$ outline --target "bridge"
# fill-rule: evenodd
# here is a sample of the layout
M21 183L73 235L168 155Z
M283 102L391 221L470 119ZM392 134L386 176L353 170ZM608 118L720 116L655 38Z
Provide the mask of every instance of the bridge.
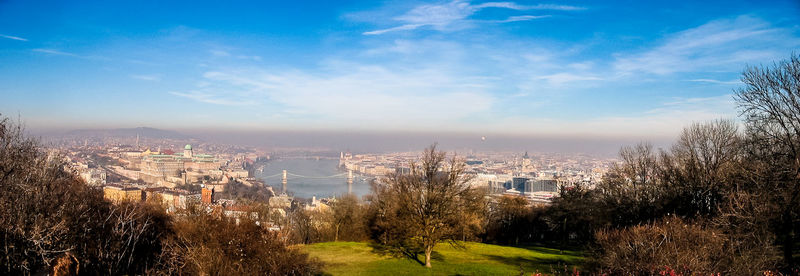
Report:
M328 176L309 176L296 174L289 172L286 170L282 170L282 173L266 176L262 176L263 179L274 178L281 176L282 178L282 193L286 194L287 190L287 185L289 177L296 178L321 179L327 179L340 178L346 175L347 177L348 190L348 194L352 194L352 190L353 176L352 170L350 170L346 173L341 173Z

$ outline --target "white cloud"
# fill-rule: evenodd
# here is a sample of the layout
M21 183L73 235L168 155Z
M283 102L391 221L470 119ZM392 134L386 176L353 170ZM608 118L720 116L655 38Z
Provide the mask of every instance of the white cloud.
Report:
M597 132L636 135L655 135L666 136L675 135L683 128L694 122L699 122L725 118L736 118L736 105L731 94L713 97L675 98L663 104L659 107L631 116L624 117L620 116L594 119L590 121L584 128Z
M408 25L403 25L386 29L377 30L373 31L369 31L362 33L365 35L378 35L383 34L389 32L407 30L412 30L422 26L424 26L424 24L406 24Z
M148 81L160 81L161 79L162 78L158 75L130 75L131 78Z
M604 137L617 136L640 137L645 139L673 137L679 133L681 129L693 123L724 118L736 118L736 105L731 95L712 97L674 98L661 104L655 108L625 116L607 116L577 120L567 120L547 117L531 118L517 116L504 119L491 127L493 131L516 130L521 134L545 134L568 135Z
M253 55L254 56L242 55L237 55L236 58L244 60L260 61L262 60L261 56Z
M554 41L495 41L468 43L459 40L436 38L381 40L360 51L349 51L324 55L317 66L288 68L261 67L257 64L220 67L211 63L196 81L197 85L171 94L205 103L223 105L245 105L271 114L265 123L294 125L311 128L426 129L509 132L590 135L672 135L691 122L736 117L735 106L728 96L714 97L676 98L646 110L653 100L653 91L634 91L649 84L696 87L685 82L722 84L702 93L709 95L730 93L728 85L736 84L731 74L705 74L693 72L722 68L737 71L743 67L730 63L764 51L764 45L749 43L754 39L786 37L786 30L775 29L757 19L744 17L734 20L717 20L701 26L667 35L651 49L621 53L609 59L583 53L584 48ZM577 110L574 106L592 105L586 100L607 92L618 95L616 88L632 93L626 104L616 103L590 108L607 115L598 118L588 110ZM668 71L645 70L633 61L652 64L666 64ZM701 62L718 58L721 63L706 66ZM689 72L693 74L669 76L663 74ZM238 58L237 53L230 51L230 59ZM797 39L789 38L778 47ZM620 78L620 72L628 74L626 78Z
M257 55L245 55L237 54L235 55L228 51L222 50L209 50L210 53L215 57L225 58L230 57L242 60L262 61L262 57Z
M476 5L474 5L478 8L504 8L518 10L552 10L571 11L584 10L587 8L574 6L564 5L545 4L529 5L520 5L513 2L488 2Z
M619 74L626 75L641 72L661 75L682 72L714 71L723 70L728 72L742 69L743 64L747 62L759 62L784 56L788 50L800 45L800 40L793 36L789 30L771 27L767 22L756 18L745 16L741 16L733 20L726 19L713 21L700 26L670 35L657 47L638 54L619 54L614 66Z
M80 57L77 55L72 53L60 51L60 50L53 49L39 48L35 48L37 49L32 49L33 52L37 52L42 53L56 55L68 56L75 57Z
M507 18L507 19L494 21L494 22L501 23L505 23L523 21L527 21L551 17L550 15L535 16L531 15L524 15L520 16L511 16Z
M231 55L229 52L221 50L211 50L209 51L213 56L222 57L227 57Z
M401 16L394 17L394 20L402 23L402 25L384 29L364 32L363 35L378 35L396 31L413 30L425 26L441 31L462 29L468 27L473 21L467 18L486 8L498 8L516 10L554 10L571 11L584 9L582 7L578 7L563 5L550 5L544 4L529 6L521 5L511 2L490 2L478 4L472 4L467 1L461 0L456 0L442 4L426 4L415 7ZM512 16L504 20L495 20L491 22L503 23L521 21L525 21L548 17L547 15L521 15L517 16Z
M28 39L20 37L7 35L0 34L0 37L13 40L22 41L28 41Z
M550 84L558 86L563 84L576 82L583 81L594 81L603 80L602 78L594 76L586 75L581 75L570 73L557 73L555 74L548 75L537 77L540 79L547 80Z
M254 102L246 100L234 99L227 99L218 95L208 94L202 92L196 91L184 92L171 91L169 94L190 99L196 101L204 103L219 105L232 106L243 106L256 104Z
M170 92L171 94L207 103L230 105L234 103L261 103L265 106L275 106L274 113L299 120L303 118L325 118L314 123L329 124L334 121L337 126L366 127L380 129L393 129L403 127L433 127L455 121L473 114L489 110L495 99L474 81L431 68L418 68L414 70L390 69L384 67L343 63L337 66L338 70L313 73L293 70L279 71L266 71L258 69L246 69L210 71L203 74L204 85L190 93Z
M737 80L727 81L723 81L711 79L693 79L687 81L694 82L701 82L717 84L731 85L735 85L742 84L741 81Z

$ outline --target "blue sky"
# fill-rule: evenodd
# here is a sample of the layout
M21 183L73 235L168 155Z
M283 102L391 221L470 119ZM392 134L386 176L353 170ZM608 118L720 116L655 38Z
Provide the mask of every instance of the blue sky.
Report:
M730 96L744 67L784 59L800 48L800 5L795 1L561 1L539 2L446 1L430 2L402 1L272 1L169 1L28 1L0 0L0 112L13 116L20 115L29 128L93 128L146 126L177 129L249 129L423 131L460 131L485 133L626 136L672 135L693 121L736 117L735 105Z

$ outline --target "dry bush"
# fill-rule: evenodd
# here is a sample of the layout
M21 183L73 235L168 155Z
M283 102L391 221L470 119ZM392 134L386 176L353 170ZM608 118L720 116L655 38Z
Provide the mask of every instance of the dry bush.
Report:
M600 270L622 275L653 275L669 268L683 275L716 273L722 270L726 237L717 231L694 224L688 224L677 217L668 217L654 224L634 226L624 229L599 231L595 234L599 253L594 261Z
M175 223L176 236L168 241L162 256L160 266L149 273L170 275L177 274L200 275L307 275L317 273L319 265L308 258L307 254L291 248L274 233L245 218L237 223L234 219L223 217L218 214L211 214L200 212L177 219Z
M160 238L168 221L165 215L140 204L130 204L115 206L104 200L101 192L88 187L71 172L66 170L67 164L61 156L45 154L37 140L25 136L23 127L0 117L0 195L0 237L0 252L4 257L0 259L0 274L29 274L42 272L55 265L57 258L70 255L83 274L137 274L153 264L160 249Z
M723 230L728 239L728 243L725 254L727 258L725 266L729 274L749 275L760 274L765 271L773 270L780 268L782 259L776 244L776 237L770 223L776 204L765 199L769 198L759 193L767 193L772 191L765 191L758 193L740 192L731 194L720 215L713 220L714 227Z

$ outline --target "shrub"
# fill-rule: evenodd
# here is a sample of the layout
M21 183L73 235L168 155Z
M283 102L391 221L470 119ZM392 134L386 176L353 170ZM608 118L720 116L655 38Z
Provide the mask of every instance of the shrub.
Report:
M162 263L153 274L223 275L309 275L318 272L320 266L308 258L307 254L303 253L296 249L291 248L276 234L245 218L241 218L238 222L231 218L227 218L215 213L210 214L201 211L177 219L175 225L176 237L168 241L162 256Z
M597 249L599 253L594 261L601 270L622 275L655 275L666 269L684 275L692 275L693 273L706 274L718 272L723 269L724 259L725 237L717 231L694 224L689 224L676 217L668 217L660 221L652 224L634 226L623 229L613 230L604 230L596 232Z

